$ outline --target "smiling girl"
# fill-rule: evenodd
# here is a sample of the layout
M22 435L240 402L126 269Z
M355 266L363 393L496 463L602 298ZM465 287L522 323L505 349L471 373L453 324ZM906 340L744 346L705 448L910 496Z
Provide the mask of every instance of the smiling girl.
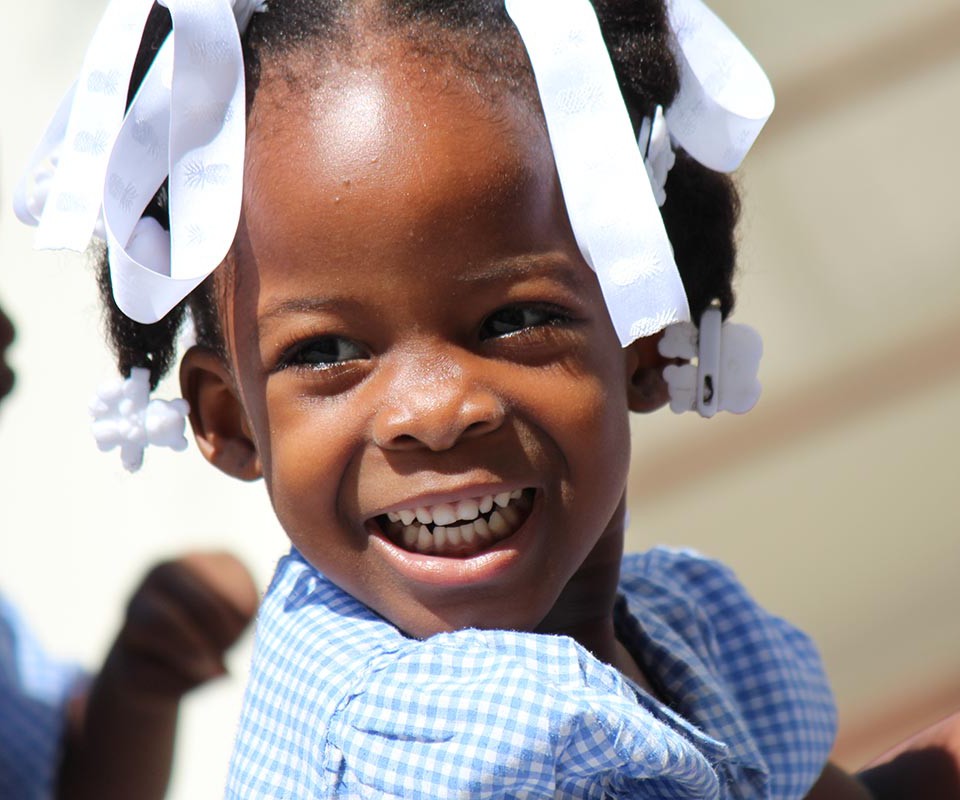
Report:
M668 400L661 330L672 322L730 307L737 197L730 181L677 146L673 170L650 185L635 138L649 157L656 130L687 81L676 47L683 34L657 0L528 0L315 2L276 0L269 4L213 2L131 3L113 4L102 29L127 41L135 28L129 98L113 122L114 149L87 147L97 137L63 122L60 140L101 161L104 238L99 276L122 373L155 385L174 359L176 335L188 308L199 336L179 367L191 425L205 459L234 478L263 480L293 550L279 565L260 612L256 649L227 792L233 798L384 797L758 798L867 797L861 785L826 764L834 733L834 707L816 652L803 634L757 607L725 567L691 553L661 550L623 556L630 411L655 411ZM606 107L606 74L617 76L612 129L623 122L635 152L621 160L591 109ZM66 114L111 92L96 49ZM47 203L24 201L50 230L49 209L77 215L83 203L55 184ZM634 212L628 229L652 230L642 247L616 247L613 218ZM562 141L580 124L587 133L572 159ZM601 30L603 58L576 55ZM571 53L575 61L551 84L551 70ZM570 25L568 40L549 37L554 25ZM666 191L661 218L652 199Z

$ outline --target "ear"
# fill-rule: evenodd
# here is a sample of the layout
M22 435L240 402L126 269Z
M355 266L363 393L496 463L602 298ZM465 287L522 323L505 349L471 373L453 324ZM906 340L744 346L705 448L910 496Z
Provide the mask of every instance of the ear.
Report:
M676 359L667 359L659 353L658 345L664 333L660 332L651 336L639 338L624 349L625 362L627 373L627 397L629 410L639 413L648 413L659 409L669 401L668 387L663 375L663 369L670 364L678 363Z
M190 407L189 419L200 451L209 462L228 475L243 480L251 481L262 477L262 467L250 425L231 374L221 357L207 348L195 345L184 355L180 369L181 390Z

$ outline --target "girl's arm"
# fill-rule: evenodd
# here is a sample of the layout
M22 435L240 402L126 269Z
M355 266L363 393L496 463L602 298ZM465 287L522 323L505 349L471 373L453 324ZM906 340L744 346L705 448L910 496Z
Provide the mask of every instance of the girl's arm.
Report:
M935 800L958 800L960 796L960 711L910 738L887 753L853 777L830 763L805 800Z
M860 779L868 786L877 800L911 800L918 797L927 800L957 800L960 796L960 710L912 737L885 754L859 774Z
M130 800L160 800L165 795L170 775L179 703L185 692L225 672L223 656L251 619L257 604L257 591L246 568L230 554L204 554L186 556L153 568L136 591L128 607L124 624L90 690L73 704L70 711L57 795L59 800Z

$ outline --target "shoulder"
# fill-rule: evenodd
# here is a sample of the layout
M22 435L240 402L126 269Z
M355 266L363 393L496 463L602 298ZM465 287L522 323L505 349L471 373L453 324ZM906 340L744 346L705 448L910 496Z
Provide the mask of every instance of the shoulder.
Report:
M646 592L651 585L674 594L692 595L698 602L705 600L723 600L732 588L738 594L745 591L731 568L719 561L691 549L681 548L656 547L646 551L624 555L621 576L621 585L625 592Z
M799 655L812 658L819 671L819 657L810 639L793 625L759 605L729 566L689 549L656 548L646 552L625 556L619 587L630 605L654 614L689 640L697 640L698 646L708 647L722 639L725 645L722 651L712 653L721 662L735 660L739 653L733 646L739 641L750 652L762 642L769 645L772 640L784 643L784 657L793 660Z
M645 627L657 631L673 652L667 660L680 653L726 695L768 765L775 796L792 792L801 796L820 772L831 749L836 729L836 710L821 658L812 640L795 626L759 605L728 566L691 550L657 549L625 558L621 587L631 614Z
M615 670L599 663L570 638L504 631L465 630L433 637L379 664L340 708L332 721L325 768L336 796L393 797L590 796L628 796L612 789L616 784L630 785L654 778L674 787L687 780L706 795L715 775L708 762L684 737L655 719L637 703L635 693Z
M326 797L330 798L487 797L634 796L636 786L653 778L676 789L678 796L712 796L717 780L709 759L686 738L641 707L623 678L568 638L506 631L460 631L420 641L385 634L372 637L364 659L355 658L339 646L337 633L307 599L316 593L293 591L301 580L286 574L289 565L281 565L282 576L268 595L268 617L286 605L296 615L318 616L306 628L309 641L317 624L334 655L309 642L276 658L269 653L269 643L258 633L257 656L228 781L228 798ZM350 624L363 631L370 621L361 610L345 604L338 609L355 615Z

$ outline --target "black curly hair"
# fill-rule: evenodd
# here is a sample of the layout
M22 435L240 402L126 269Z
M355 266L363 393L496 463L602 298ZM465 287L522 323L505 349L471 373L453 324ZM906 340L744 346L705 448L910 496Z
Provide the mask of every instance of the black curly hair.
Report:
M320 59L335 46L344 54L373 27L405 36L412 49L443 59L482 78L495 91L512 91L536 103L536 91L525 50L500 0L271 0L268 13L255 14L243 40L249 110L259 84L262 61L282 64L285 57L296 54ZM667 200L661 211L695 320L715 298L726 316L734 303L732 283L736 251L734 236L740 201L730 177L711 171L681 151L669 176ZM678 91L678 72L670 44L670 34L663 0L593 0L627 108L636 125L658 105L668 107ZM223 354L224 349L212 276L160 321L147 326L128 319L114 303L105 247L94 252L108 331L122 374L127 375L133 367L148 367L154 388L175 359L177 336L188 307L195 322L198 342ZM128 101L133 97L172 26L168 10L156 4L150 15L130 83ZM159 191L145 212L168 228L165 187Z

